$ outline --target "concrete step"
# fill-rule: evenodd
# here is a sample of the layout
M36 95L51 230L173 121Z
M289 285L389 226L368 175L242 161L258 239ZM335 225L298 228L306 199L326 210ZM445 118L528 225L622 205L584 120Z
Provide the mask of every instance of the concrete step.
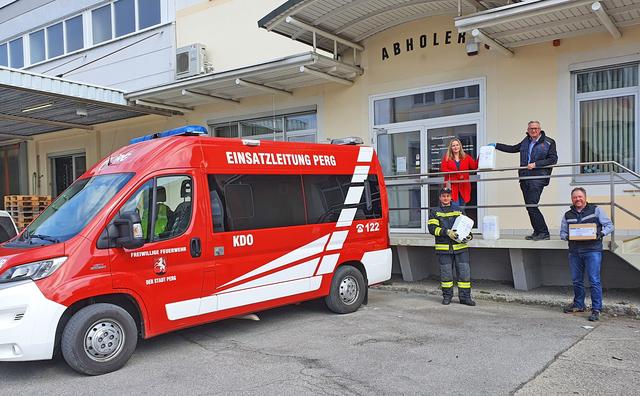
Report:
M510 249L514 248L523 249L568 250L567 242L561 240L556 236L552 236L550 240L537 241L525 240L523 235L508 235L496 240L487 240L483 239L481 234L474 234L474 239L467 245L477 248L487 248ZM390 233L390 242L392 246L410 246L433 247L435 244L435 237L429 234L395 233ZM605 239L605 249L608 249L609 244L607 243L608 239Z
M629 239L625 239L621 244L621 248L622 247L624 252L627 253L640 253L640 235Z
M616 255L624 260L630 265L639 271L640 271L640 253L629 253L624 251L624 249L618 248L613 251Z

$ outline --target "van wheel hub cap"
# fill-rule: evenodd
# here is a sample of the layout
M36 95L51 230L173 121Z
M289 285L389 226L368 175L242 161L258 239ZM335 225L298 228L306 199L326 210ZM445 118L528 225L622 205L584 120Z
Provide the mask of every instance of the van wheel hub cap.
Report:
M95 361L102 362L108 361L116 357L120 352L124 346L125 336L122 325L117 321L110 319L103 319L95 323L87 330L84 341L85 351L88 357Z
M353 304L357 300L359 293L359 286L356 279L351 276L347 276L341 281L339 289L339 294L341 299L344 304L349 305Z

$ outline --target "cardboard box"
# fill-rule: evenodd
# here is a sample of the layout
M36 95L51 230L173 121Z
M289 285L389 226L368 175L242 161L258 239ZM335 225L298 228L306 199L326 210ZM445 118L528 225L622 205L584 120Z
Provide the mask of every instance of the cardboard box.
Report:
M569 224L569 240L579 241L580 240L597 240L597 225L592 223L590 224Z

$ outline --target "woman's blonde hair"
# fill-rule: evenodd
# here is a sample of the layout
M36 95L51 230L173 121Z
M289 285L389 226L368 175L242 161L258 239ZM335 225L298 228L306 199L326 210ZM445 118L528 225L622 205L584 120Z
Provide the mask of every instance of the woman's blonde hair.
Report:
M452 139L451 139L448 145L448 147L446 155L446 159L454 159L454 155L452 149L452 145L454 141L458 142L460 146L460 160L464 159L467 155L464 150L461 142L459 138L454 138Z

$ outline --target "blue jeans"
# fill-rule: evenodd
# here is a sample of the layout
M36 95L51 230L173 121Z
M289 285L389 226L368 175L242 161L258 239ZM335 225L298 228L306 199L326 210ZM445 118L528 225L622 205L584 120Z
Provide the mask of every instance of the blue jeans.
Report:
M583 280L585 269L586 269L591 286L591 295L592 309L602 311L602 290L600 278L600 272L602 256L602 251L592 251L594 252L573 253L569 253L569 262L574 291L574 301L573 303L575 307L584 308L585 293Z

